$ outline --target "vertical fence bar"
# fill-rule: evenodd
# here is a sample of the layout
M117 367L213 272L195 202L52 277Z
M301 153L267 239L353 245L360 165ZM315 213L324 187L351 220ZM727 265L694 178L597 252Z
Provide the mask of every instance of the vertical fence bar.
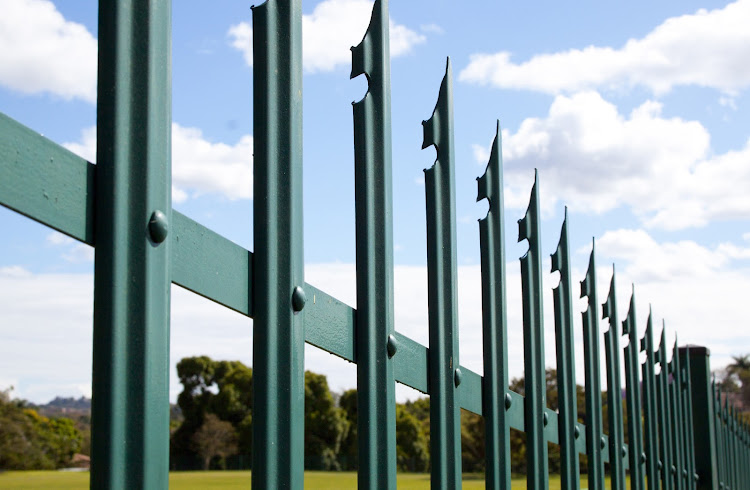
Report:
M507 330L507 316L504 211L500 126L498 122L488 164L484 174L477 179L478 189L477 201L486 199L490 202L487 216L479 220L482 285L483 342L484 373L483 380L483 413L485 424L485 485L487 489L507 489L511 486L509 421L506 413L511 399L508 389Z
M575 363L571 285L570 256L567 226L567 207L558 245L551 258L551 272L560 271L560 283L554 290L554 306L556 342L558 397L559 416L558 420L559 442L561 453L561 487L567 489L577 489L581 486L578 461L578 453L575 442L578 436L577 421L578 416L576 390Z
M304 282L302 190L302 85L301 0L270 0L253 9L253 83L254 87L253 108L255 141L254 156L254 270L253 379L253 459L252 486L259 489L282 488L302 488L304 475L304 352L303 309L305 301Z
M427 233L429 331L429 344L430 432L432 488L461 489L461 452L460 409L456 397L456 388L461 380L458 355L456 244L452 90L451 65L448 59L446 66L446 73L441 84L437 103L430 120L423 121L424 137L422 149L432 145L436 147L437 157L434 165L425 170Z
M640 490L644 489L643 466L645 459L645 453L643 453L643 436L641 418L641 389L638 366L639 340L637 328L634 289L634 285L626 319L622 324L623 328L622 335L628 335L629 343L624 349L625 361L626 389L626 398L628 419L627 423L628 429L628 449L631 489Z
M602 306L602 318L609 318L609 330L604 333L607 374L609 445L611 484L613 490L625 490L625 473L623 461L626 453L623 437L623 415L622 410L620 364L619 359L620 352L619 343L619 326L617 312L615 286L615 273L614 268L608 296L606 301Z
M709 359L710 352L706 347L692 346L688 349L684 347L680 349L680 354L689 368L688 377L690 384L690 404L692 413L691 418L694 447L694 471L697 476L697 483L696 488L700 490L715 489L719 488L717 450L717 431L715 405L715 393L713 389Z
M737 437L735 411L734 406L730 404L728 412L728 427L730 434L730 460L732 467L732 488L737 489L741 488L739 482L738 468L739 464L737 456Z
M548 446L544 431L547 417L545 413L546 403L546 381L544 347L541 260L541 238L539 218L539 200L538 179L535 171L535 180L525 217L518 221L519 229L518 241L527 240L529 248L526 254L520 259L521 269L523 308L525 395L525 421L527 464L527 488L533 490L548 489Z
M99 52L97 116L96 229L94 305L92 440L93 461L90 488L109 489L165 488L168 484L169 450L169 314L171 283L168 234L171 212L171 1L135 0L130 2L99 1Z
M397 349L394 333L393 255L390 82L390 64L388 30L388 0L377 0L374 5L370 24L361 43L352 49L352 66L351 79L364 73L368 81L368 91L362 100L353 104L354 131L357 291L356 337L357 385L358 489L396 489L396 477L395 382L392 357Z
M657 404L659 412L659 428L660 454L662 486L663 490L670 490L674 488L672 452L670 422L672 415L669 402L669 390L668 386L669 374L666 350L666 338L665 329L663 326L657 357L660 364L660 372L657 376L656 395L657 393Z
M585 379L586 431L586 448L588 472L588 489L593 490L604 490L604 466L602 452L604 447L601 393L601 380L599 364L600 360L598 302L596 282L595 251L595 244L592 240L592 249L585 278L581 283L581 298L587 297L588 303L586 311L582 313L583 327Z
M658 423L655 388L654 359L652 313L650 309L646 329L640 345L641 350L646 352L646 362L642 365L644 418L645 432L645 450L646 460L645 469L648 490L658 490L659 486L658 465L659 454L658 449Z
M681 389L681 375L679 361L677 354L677 337L672 350L672 358L669 364L672 379L670 385L670 395L672 406L672 410L673 450L675 471L676 489L681 490L685 489L686 475L684 457L684 442L682 426L683 417L681 399L680 401Z
M712 383L712 395L713 399L715 430L717 450L717 464L719 487L721 489L726 489L726 456L725 452L723 423L721 406L720 402L721 398L720 389L716 386L715 379Z

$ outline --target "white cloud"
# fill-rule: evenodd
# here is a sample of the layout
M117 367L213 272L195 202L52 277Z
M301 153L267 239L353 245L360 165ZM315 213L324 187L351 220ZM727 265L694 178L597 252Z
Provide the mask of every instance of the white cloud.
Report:
M631 39L620 49L593 46L549 54L537 55L522 63L514 63L509 52L472 55L470 63L460 74L459 80L503 88L529 90L551 93L578 91L593 88L612 88L644 86L656 93L663 93L678 85L692 85L715 88L728 93L734 93L750 85L750 67L747 62L747 48L750 43L750 0L740 0L723 8L710 11L700 10L694 14L670 18L641 39Z
M605 257L617 262L618 285L635 283L639 315L639 331L643 332L649 303L653 303L656 334L661 331L661 318L665 318L670 338L676 331L681 344L694 343L710 347L712 354L712 367L716 368L729 360L728 356L737 353L738 346L746 346L750 340L747 317L744 313L745 293L750 287L750 268L739 263L735 260L750 257L750 249L729 243L721 244L711 248L689 241L659 243L643 230L616 230L605 233L596 243L599 265ZM618 288L623 298L618 298L622 315L627 308L622 288ZM607 293L600 278L600 297Z
M302 23L303 45L303 67L306 72L311 73L331 71L342 65L348 66L351 61L350 47L358 45L367 30L372 10L373 2L366 0L325 0L316 6L311 14L303 15ZM390 31L390 48L392 58L409 53L414 46L425 42L426 37L392 21L389 25ZM248 65L253 66L252 45L252 26L245 22L231 26L227 34L231 46L242 52Z
M172 156L173 200L179 202L205 194L218 194L230 199L251 199L253 186L253 136L246 135L233 145L209 142L198 128L187 128L173 122L172 129ZM82 131L81 141L62 145L89 161L95 161L96 151L96 128L92 127Z
M48 93L67 99L78 98L92 103L96 102L97 60L97 41L83 25L66 20L51 1L44 0L4 0L0 19L0 84L25 94Z
M597 92L585 92L569 96L556 96L546 118L526 118L515 133L503 132L503 152L506 171L507 206L521 209L526 207L533 167L540 169L543 209L549 213L560 200L574 211L599 214L622 206L629 206L647 225L673 229L702 226L712 220L750 218L750 196L743 190L750 187L750 141L743 149L719 155L711 155L709 133L699 122L662 117L660 103L647 101L627 115L620 114L616 106L604 100ZM485 156L479 151L476 158Z

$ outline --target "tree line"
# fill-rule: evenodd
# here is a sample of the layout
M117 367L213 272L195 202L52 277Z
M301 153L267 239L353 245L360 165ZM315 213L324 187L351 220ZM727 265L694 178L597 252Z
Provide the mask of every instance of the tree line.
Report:
M73 420L65 417L47 417L41 414L30 404L24 400L11 399L11 388L0 392L0 470L48 470L62 468L68 466L74 454L80 451L84 443L84 435Z
M238 361L213 360L205 356L183 358L176 367L183 389L170 413L170 448L172 470L189 469L250 468L252 449L252 369ZM75 421L11 396L11 388L0 392L0 470L56 469L69 466L74 453L90 454L90 415L84 410ZM325 376L308 371L305 375L305 469L353 471L357 469L357 394L354 388L339 394L331 392ZM397 467L400 471L425 472L430 468L429 441L429 397L396 404ZM484 472L484 423L482 417L467 411L461 411L462 465L465 472ZM729 393L742 412L750 408L750 355L739 355L726 367L715 372L717 382L725 393ZM511 468L514 473L526 473L525 433L511 429ZM548 369L546 375L548 408L558 410L556 370ZM549 444L549 466L552 473L560 470L559 446ZM577 401L579 421L586 420L584 388L577 385ZM524 395L524 378L517 378L510 381L510 389ZM607 393L602 391L604 426L607 433ZM584 457L581 462L581 472L586 473Z
M180 424L175 426L171 438L172 469L190 469L249 468L252 452L252 369L238 361L216 361L204 356L183 358L177 365L178 376L184 388L177 399L184 418ZM357 447L357 393L354 388L339 394L331 393L326 376L307 371L305 375L305 470L356 470L358 466ZM396 418L397 466L400 471L425 472L430 469L430 454L429 397L396 404ZM462 465L465 472L484 472L484 422L482 417L467 411L461 411ZM511 429L512 472L525 473L525 434ZM557 410L556 370L547 370L547 385L548 407ZM550 444L550 472L559 471L559 448ZM578 385L578 402L580 421L585 417L584 390ZM511 381L510 388L520 394L524 394L524 379L518 378ZM602 393L603 401L606 422L606 393Z

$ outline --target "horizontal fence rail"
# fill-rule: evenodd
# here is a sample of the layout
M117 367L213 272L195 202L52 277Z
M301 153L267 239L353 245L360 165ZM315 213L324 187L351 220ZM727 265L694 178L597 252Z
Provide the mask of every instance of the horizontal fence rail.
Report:
M547 408L544 342L541 230L539 212L540 182L535 178L527 211L518 224L518 240L528 241L528 251L521 259L525 385L523 396L508 389L507 298L502 160L499 122L485 173L477 179L477 200L488 199L488 215L480 220L484 377L459 364L458 339L452 76L449 60L432 116L424 122L423 148L436 147L435 165L425 170L428 263L429 347L398 333L393 311L393 265L389 38L387 0L375 1L372 20L360 44L352 49L352 78L364 74L369 84L364 98L353 105L358 311L304 281L302 248L301 0L271 0L253 9L255 161L253 253L170 208L169 60L160 57L169 42L169 1L100 3L100 23L114 38L101 36L97 166L92 164L0 113L0 204L96 248L95 338L92 488L165 488L168 465L168 314L169 281L254 320L253 385L253 485L257 488L303 488L304 342L357 364L360 488L396 488L395 381L431 395L430 422L433 488L461 488L460 408L485 417L486 488L510 488L510 429L526 432L527 488L549 488L548 443L560 445L563 488L580 488L579 453L586 456L589 489L604 489L606 462L614 489L625 489L627 470L631 489L741 489L750 486L749 428L711 379L708 348L693 346L667 348L665 328L656 347L650 311L643 338L638 336L634 290L625 321L618 321L614 271L605 303L598 302L594 245L579 295L588 299L582 318L585 407L577 406L571 269L567 210L551 265L561 278L553 293L559 412ZM604 433L599 344L605 340L608 435ZM625 413L622 401L620 363L625 365ZM137 282L123 284L122 271L136 272ZM599 318L608 318L608 330L600 335ZM146 195L128 194L129 181ZM142 101L135 86L151 94ZM619 337L627 335L629 343L621 349ZM146 171L131 168L146 161ZM103 41L120 48L106 50Z

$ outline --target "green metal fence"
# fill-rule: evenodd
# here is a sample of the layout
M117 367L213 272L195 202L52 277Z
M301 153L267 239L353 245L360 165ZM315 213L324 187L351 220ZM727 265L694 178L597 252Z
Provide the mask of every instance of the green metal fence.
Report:
M435 146L438 157L426 172L429 327L429 349L394 331L389 49L387 0L376 0L370 26L352 55L352 77L366 75L370 90L353 106L356 210L357 311L304 282L302 247L302 89L301 0L271 0L253 9L254 59L254 249L252 253L171 209L170 135L170 1L135 0L99 2L99 37L97 162L94 166L0 113L0 203L95 248L92 488L166 488L168 484L169 432L168 372L170 283L177 284L253 319L253 485L257 488L303 488L304 350L305 341L357 364L359 459L359 487L376 489L396 487L395 381L430 395L431 477L432 488L461 488L460 408L483 415L486 429L486 487L510 488L510 428L526 432L528 489L548 488L548 442L561 446L562 488L579 489L579 453L587 456L589 489L603 489L607 463L613 489L625 489L627 470L631 489L750 489L749 429L711 381L708 349L673 345L670 356L663 328L657 349L650 314L643 338L638 335L633 294L625 322L618 322L614 275L600 314L610 322L604 335L608 400L621 400L620 356L624 356L627 428L621 403L608 403L609 436L604 434L600 381L599 314L594 248L580 292L589 305L583 314L586 425L578 422L574 366L572 284L566 215L551 266L562 278L553 292L560 412L546 408L543 304L538 181L532 188L528 210L519 223L519 241L527 239L529 250L521 259L522 276L525 396L508 390L503 185L499 126L485 174L478 178L478 200L489 200L488 216L480 220L484 377L458 364L455 199L451 68L448 62L432 117L424 122L424 147ZM620 349L620 335L628 335L628 346Z

